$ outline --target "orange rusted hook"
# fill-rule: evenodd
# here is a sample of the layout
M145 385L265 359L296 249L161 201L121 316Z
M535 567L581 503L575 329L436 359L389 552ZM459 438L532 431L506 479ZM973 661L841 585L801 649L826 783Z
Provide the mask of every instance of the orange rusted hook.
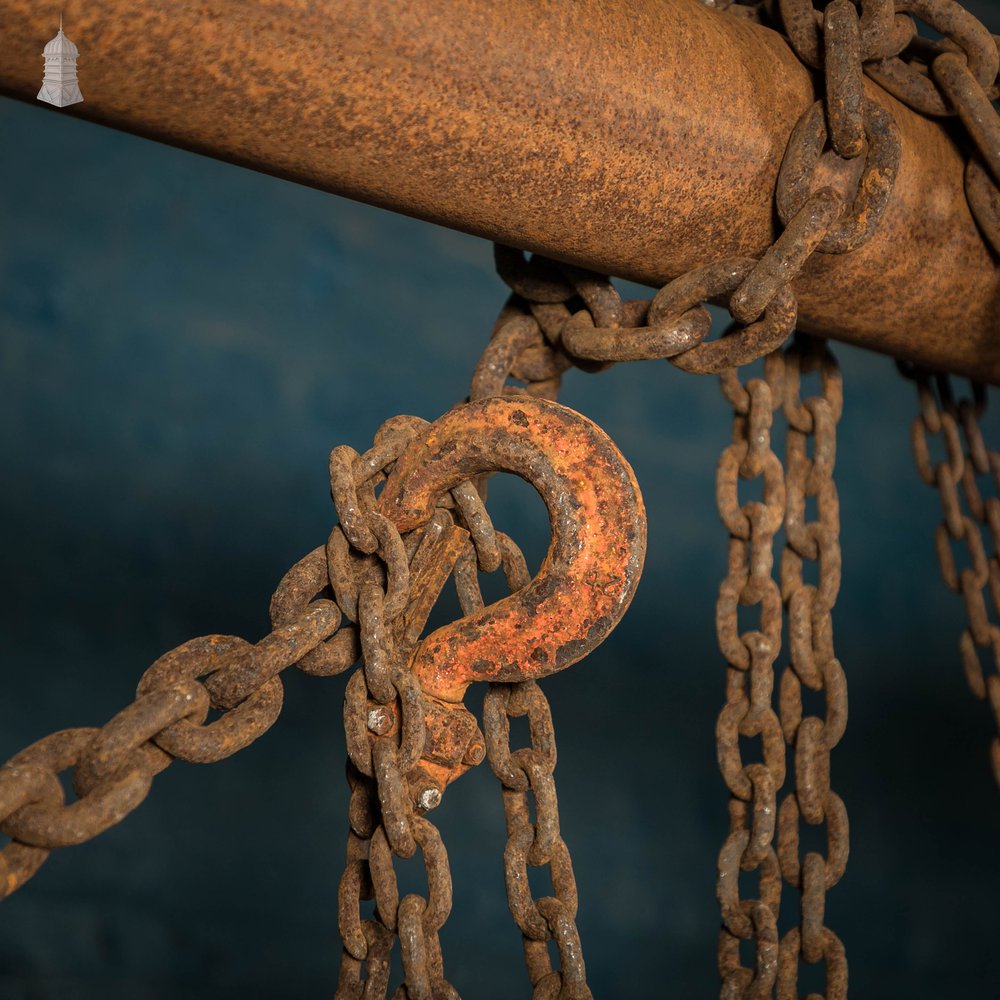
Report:
M642 570L646 540L646 518L639 488L630 466L607 435L589 419L557 403L526 397L493 397L457 407L428 427L397 461L380 498L380 511L405 532L430 521L437 500L449 489L484 472L509 471L529 481L541 495L549 512L552 540L540 570L528 586L478 612L436 630L416 647L411 666L429 704L426 755L419 768L439 790L483 756L442 737L459 729L479 744L478 729L460 702L473 681L517 682L542 677L570 666L596 647L618 623L633 597Z

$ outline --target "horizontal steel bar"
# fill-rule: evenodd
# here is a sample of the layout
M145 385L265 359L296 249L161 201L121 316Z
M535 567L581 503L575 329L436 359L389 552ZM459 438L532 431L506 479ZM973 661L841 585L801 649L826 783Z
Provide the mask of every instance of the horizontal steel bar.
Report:
M83 102L63 112L605 272L657 285L694 266L730 255L759 256L774 237L773 189L790 128L814 98L814 81L776 33L703 7L697 0L504 0L342 0L323 4L306 0L166 0L144 5L118 0L90 0L68 12L67 33L79 46ZM876 237L852 255L816 255L797 284L802 329L1000 384L997 266L975 228L962 191L962 158L942 127L909 111L870 83L867 93L894 113L903 139L902 165L891 203ZM0 2L0 92L33 101L42 79L41 48L57 27L58 7L31 0Z

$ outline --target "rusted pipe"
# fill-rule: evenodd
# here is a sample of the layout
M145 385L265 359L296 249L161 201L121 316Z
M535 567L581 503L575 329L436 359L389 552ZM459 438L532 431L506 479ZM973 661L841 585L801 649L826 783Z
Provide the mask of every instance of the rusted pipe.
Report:
M657 285L694 266L727 256L759 256L774 237L773 191L782 153L793 124L814 98L814 81L776 33L707 9L696 0L573 0L463 0L340 0L333 4L268 0L162 0L155 4L92 0L67 7L67 32L79 46L83 103L62 111L584 266ZM998 269L971 219L963 194L961 157L941 126L914 114L869 82L867 94L893 112L904 145L898 183L879 233L855 254L814 257L797 284L802 328L894 355L1000 383L1000 345L997 330ZM42 74L41 48L57 26L58 5L9 0L0 6L0 92L34 101Z

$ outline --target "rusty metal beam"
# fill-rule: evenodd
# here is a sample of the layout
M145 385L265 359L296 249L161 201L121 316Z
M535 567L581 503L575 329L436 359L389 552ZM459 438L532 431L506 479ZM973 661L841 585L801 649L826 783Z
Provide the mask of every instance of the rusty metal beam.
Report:
M83 103L63 112L578 264L656 286L694 266L729 255L759 255L774 237L772 198L780 158L793 124L814 97L813 82L778 34L707 9L696 0L504 0L336 0L164 0L144 5L122 0L92 0L67 7L67 32L79 46ZM962 192L962 158L941 126L916 115L870 84L868 93L895 114L903 140L902 164L894 195L878 235L853 255L815 256L796 286L803 329L1000 384L999 270L975 228ZM60 5L28 0L0 0L0 92L33 101L41 80L41 46L54 33Z

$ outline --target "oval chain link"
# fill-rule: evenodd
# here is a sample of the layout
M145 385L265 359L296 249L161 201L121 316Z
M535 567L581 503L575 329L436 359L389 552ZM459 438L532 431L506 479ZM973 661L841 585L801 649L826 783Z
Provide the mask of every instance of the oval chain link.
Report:
M785 542L780 569L782 598L788 612L790 662L783 672L779 696L781 725L785 741L794 754L794 788L786 793L777 816L777 853L784 881L800 892L800 924L780 939L777 993L779 1000L797 999L798 964L826 962L826 1000L845 1000L847 985L847 964L843 944L825 924L825 893L843 877L849 851L849 834L846 807L831 787L830 757L844 732L847 720L847 687L844 672L834 653L832 611L840 588L841 566L839 502L833 476L836 457L836 430L843 408L841 376L836 361L824 341L800 337L785 354L786 484ZM800 862L800 821L826 829L827 856L811 850ZM803 715L802 685L824 697L824 716ZM819 375L820 393L803 399L800 384L804 375ZM804 564L815 563L815 584L805 583ZM809 500L815 502L816 520L808 520Z
M533 999L593 1000L588 984L576 918L578 903L577 888L569 851L560 833L558 807L553 775L556 762L555 738L549 705L536 681L507 685L491 684L483 705L483 724L489 764L502 785L508 839L504 852L504 872L510 910L521 932ZM531 894L528 867L548 867L555 895L535 900ZM529 722L530 746L517 749L510 748L510 719L527 715ZM554 940L559 957L559 968L554 970L546 944ZM530 818L533 798L535 820Z
M773 843L777 810L776 794L785 778L785 749L778 717L773 707L774 663L781 649L782 618L781 595L773 574L775 536L784 521L786 498L781 463L770 442L773 417L783 400L784 363L780 350L767 357L764 378L755 378L744 384L733 368L722 375L722 388L734 411L732 442L723 452L718 466L716 492L720 516L730 535L728 573L721 585L715 614L720 648L726 660L726 702L718 718L716 733L718 763L730 795L728 834L719 853L717 891L722 921L718 951L718 965L723 997L757 997L771 994L777 973L777 922L780 908L781 874ZM759 482L762 500L740 500L740 485ZM741 893L742 875L756 875L756 898L745 898ZM740 956L740 940L753 942L753 967L743 966ZM750 741L760 741L754 753L763 763L743 763ZM740 607L754 613L752 627L740 628Z
M730 795L730 830L719 854L717 891L722 919L718 955L722 998L770 997L776 988L779 1000L796 1000L798 962L827 962L827 1000L846 996L846 961L841 944L824 924L825 894L843 875L848 849L847 811L830 786L830 752L843 735L847 717L846 680L833 651L831 616L840 581L839 510L833 479L836 425L843 407L839 369L823 342L799 337L790 347L767 358L764 376L742 384L735 370L723 374L722 389L734 408L733 442L720 458L717 481L718 512L730 535L728 573L720 587L716 618L719 644L728 664L725 702L716 729L719 766ZM782 879L801 893L799 926L778 940ZM827 827L827 857L812 851L799 861L800 821ZM787 617L790 665L783 671L776 714L774 707L774 666L781 649L783 617ZM785 468L771 446L773 416L780 409L787 423ZM826 695L826 715L803 717L802 684ZM800 399L800 375L814 372L820 375L821 395ZM786 779L786 743L794 758L794 787L777 807L777 797ZM739 501L740 485L759 480L762 500ZM779 584L774 578L774 536L784 528ZM743 875L756 875L757 898L743 898L740 886ZM759 609L759 627L741 627L740 608ZM758 763L745 763L742 741L759 740ZM817 562L818 584L804 583L803 561ZM753 941L753 964L742 964L739 941ZM806 520L808 499L816 498L817 520Z
M959 640L960 657L967 682L975 697L988 702L999 732L1000 728L1000 522L1000 455L986 445L979 422L986 407L986 387L971 382L968 395L956 400L950 378L920 370L903 369L916 383L920 410L913 423L911 437L917 470L924 482L940 494L943 516L935 534L935 547L946 587L963 598L968 621ZM1000 734L991 741L990 758L995 781L1000 788ZM932 444L937 445L938 461L932 459ZM984 532L990 541L989 556L983 541ZM956 549L961 553L961 560L956 559Z

